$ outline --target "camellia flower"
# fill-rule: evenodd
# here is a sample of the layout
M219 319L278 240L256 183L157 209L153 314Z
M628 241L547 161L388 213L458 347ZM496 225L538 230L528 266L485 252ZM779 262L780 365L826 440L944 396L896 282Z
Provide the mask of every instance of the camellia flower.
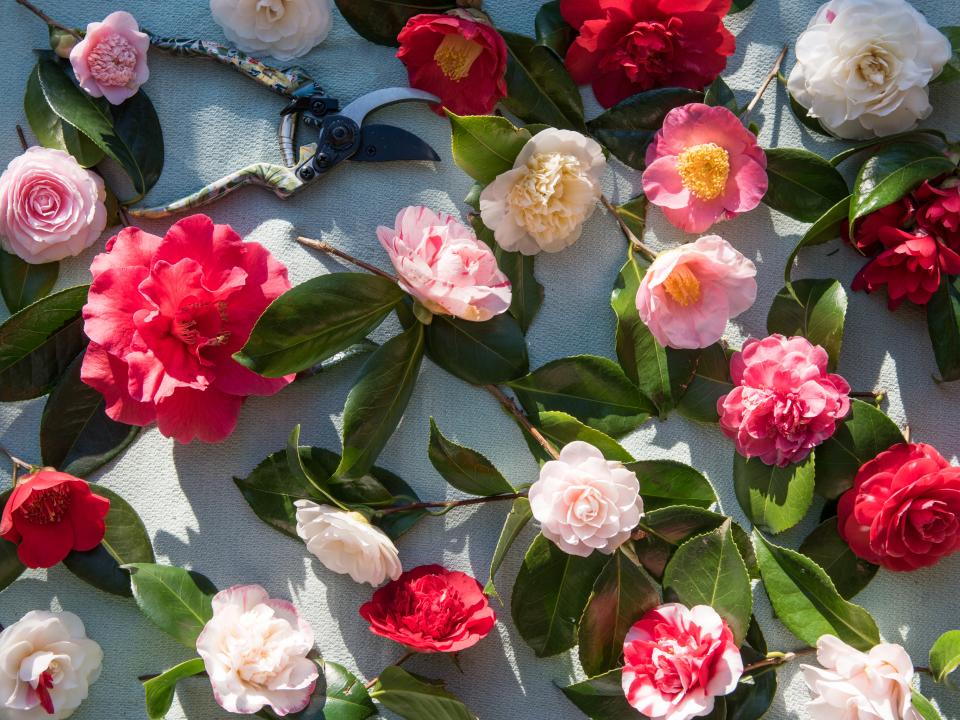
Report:
M407 69L411 87L432 93L441 99L443 105L434 108L442 116L442 106L459 115L481 115L491 113L501 99L508 94L505 77L508 53L506 43L496 29L487 23L459 15L423 13L412 17L400 32L397 39L400 46L397 55Z
M826 129L841 138L858 139L884 136L912 129L932 112L927 86L942 70L953 54L949 41L906 0L832 0L822 5L796 43L797 62L789 76L787 87L792 96Z
M651 720L687 720L709 714L713 710L716 697L727 695L735 689L743 672L743 662L732 633L724 621L711 606L701 605L689 608L677 603L667 603L648 611L628 632L624 644L623 690L629 704Z
M724 107L693 103L670 110L646 151L646 166L642 178L643 191L651 203L660 206L669 221L682 230L692 233L703 232L719 221L726 220L753 209L759 205L768 188L766 155L754 136L731 111Z
M105 185L99 175L82 167L70 154L58 149L31 147L10 162L0 178L0 247L31 264L46 263L77 255L95 242L106 227L107 218Z
M960 180L953 178L939 187L926 181L913 193L918 206L917 215L917 223L920 228L929 234L939 238L942 242L955 251L960 251Z
M817 660L822 667L801 664L801 674L814 698L805 705L811 720L921 720L920 716L912 707L913 663L904 648L897 644L883 643L874 646L867 654L856 649L831 635L822 635L817 642Z
M286 61L302 56L326 39L332 24L331 8L328 0L210 0L210 8L214 21L222 28L227 39L243 52L268 54L279 60Z
M639 316L661 345L676 348L704 348L718 341L722 336L728 321L753 305L757 295L756 270L755 264L719 236L712 235L659 254L647 270L638 289L636 301Z
M231 434L246 396L275 394L295 377L264 378L239 365L231 356L244 345L257 319L272 300L290 288L286 268L258 243L243 242L229 225L216 225L205 215L193 215L174 224L163 239L130 226L108 241L105 253L96 256L91 266L93 280L83 312L85 333L90 339L81 371L83 381L105 395L107 415L122 423L143 426L156 421L162 434L185 443L197 438L210 443L222 440Z
M597 550L610 555L626 541L639 523L643 510L637 476L619 462L606 460L600 450L586 442L575 441L564 446L558 459L545 463L541 469L539 479L530 487L529 498L533 515L541 524L541 533L567 554L585 557Z
M832 436L850 408L849 386L843 377L827 372L828 356L824 349L799 336L788 338L775 334L761 340L750 339L731 357L730 372L735 389L718 399L717 406L722 431L735 441L737 451L746 458L758 457L766 464L781 467L804 460L814 448Z
M296 532L306 543L308 550L318 558L326 567L336 573L347 574L356 582L379 586L388 578L395 580L403 573L398 551L390 538L381 530L373 526L359 513L344 511L330 505L320 505L308 500L295 500L297 524Z
M844 220L841 227L841 234L844 240L853 246L860 252L867 255L874 255L884 250L884 244L880 238L880 231L886 228L900 229L909 225L913 222L916 214L916 205L911 195L906 195L898 201L873 212L857 221L854 235L850 234L849 222Z
M577 84L591 84L597 100L606 108L634 94L658 87L681 87L700 89L712 82L726 67L727 58L735 52L735 37L723 26L723 19L730 9L731 0L560 0L560 10L565 20L580 33L566 53L566 65Z
M105 536L105 518L111 505L108 499L92 493L86 481L61 472L45 469L20 479L8 498L0 520L0 537L18 545L18 557L23 564L32 568L48 568L62 561L73 551L88 551L97 547Z
M304 710L309 704L319 676L317 664L307 656L314 647L314 632L290 602L270 598L266 591L258 585L234 586L216 594L212 599L213 616L207 623L197 639L196 649L203 660L217 703L229 713L254 714L269 706L276 715L283 716Z
M136 19L128 12L118 11L110 14L101 22L89 23L83 39L71 48L69 58L80 87L93 97L105 97L110 104L118 105L134 95L149 78L147 54L150 44L149 35L140 31Z
M372 599L360 607L360 615L369 623L371 632L399 643L417 652L460 652L473 646L486 636L494 626L496 617L480 584L473 578L463 573L449 570L437 565L426 565L408 571L375 592Z
M103 653L99 644L88 638L82 621L74 614L67 612L30 611L21 619L0 632L0 716L7 720L62 720L71 716L87 696L90 687L100 676Z
M951 466L932 446L916 443L901 443L893 446L862 466L856 476L853 487L841 496L838 508L838 532L858 557L896 571L907 571L932 565L960 549L960 468Z
M421 206L412 206L399 211L394 228L380 226L377 231L379 240L399 275L401 287L433 313L452 315L469 321L485 321L510 309L512 294L511 283L505 274L500 271L493 251L475 236L473 231L450 216Z
M593 213L601 193L599 178L607 164L601 146L595 141L575 131L548 128L536 134L523 148L515 160L513 169L501 174L483 189L480 196L480 207L483 223L494 232L495 240L503 249L533 256L541 251L558 252L573 244L580 236L583 224Z

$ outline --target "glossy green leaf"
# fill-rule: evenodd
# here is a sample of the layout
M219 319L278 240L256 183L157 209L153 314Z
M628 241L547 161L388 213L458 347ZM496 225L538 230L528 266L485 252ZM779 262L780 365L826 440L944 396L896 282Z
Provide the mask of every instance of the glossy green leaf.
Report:
M912 690L912 706L923 720L943 720L942 716L937 708L924 696L918 690Z
M529 500L524 496L513 501L510 511L505 521L490 564L489 578L484 588L485 594L495 597L500 598L495 585L494 579L507 554L520 534L532 517L532 511Z
M866 587L878 571L878 567L856 556L847 543L838 533L836 516L824 521L805 538L798 549L800 553L804 554L822 568L831 579L840 595L845 599L850 599Z
M777 688L777 672L768 670L742 676L734 692L726 696L725 701L728 720L760 720L768 711L775 697ZM745 665L764 660L766 650L760 652L745 643L741 648L741 654ZM750 628L757 627L755 621Z
M459 6L454 0L417 0L416 4L405 0L335 0L337 8L350 26L360 35L370 41L381 45L398 46L397 35L411 17L423 13L444 13Z
M516 492L511 485L488 459L479 452L451 441L442 434L432 416L430 422L430 435L428 454L431 463L437 471L449 484L465 493L478 496L488 496Z
M945 381L960 380L960 278L944 278L926 307L927 325L941 379Z
M508 48L508 63L506 77L508 96L501 102L511 113L526 123L544 123L553 127L582 131L585 129L583 103L579 90L569 74L562 59L552 47L534 42L532 38L501 31Z
M564 20L561 13L559 0L551 0L542 5L536 15L534 24L537 44L548 46L560 55L564 56L576 34L575 30Z
M520 326L511 314L500 314L485 322L472 322L437 314L425 329L428 357L443 369L468 383L479 385L503 383L523 375L530 369L526 342Z
M642 193L622 204L615 206L615 210L618 216L633 234L636 239L642 241L645 233L646 225L646 215L649 205L647 198ZM627 253L632 254L632 248L629 248Z
M466 707L464 703L448 692L439 684L427 681L404 670L395 664L386 668L380 675L370 694L372 698L394 713L407 720L477 720L476 715Z
M938 28L950 41L952 50L952 54L950 59L940 74L931 81L934 83L948 83L953 82L960 78L960 26L946 26Z
M734 14L742 11L750 7L754 2L754 0L733 0L730 10L728 14Z
M829 356L829 369L834 372L838 365L842 344L847 303L847 295L840 282L830 279L802 279L792 283L792 294L789 287L782 288L775 297L767 316L767 329L770 334L778 333L788 337L799 335L824 348Z
M694 375L677 404L677 412L685 417L702 422L716 423L720 420L717 410L717 401L734 388L729 372L729 360L730 352L719 343L715 343L699 352L696 357L696 366ZM668 348L668 358L671 353Z
M0 250L0 293L10 313L15 313L49 294L55 284L59 274L59 263L30 264L22 260L16 255Z
M634 461L633 456L611 437L600 431L587 426L569 414L557 411L543 411L539 415L535 423L543 435L558 449L576 440L589 443L600 449L606 459L627 463ZM540 446L525 433L528 443L534 456L541 460L549 459Z
M566 697L579 709L592 720L638 720L642 717L627 701L622 688L622 670L618 668L601 675L561 688Z
M895 141L902 140L930 140L926 136L932 136L938 138L946 143L949 139L942 131L930 128L919 128L917 129L857 142L830 158L830 163L836 167L842 164L847 160L859 154L874 151Z
M296 715L298 720L365 720L377 714L377 709L362 681L344 667L336 663L324 660L317 660L325 681L318 684L314 699L308 709Z
M0 537L0 592L14 582L27 568L19 560L17 552L17 545ZM0 495L0 514L9 498L12 490L8 490Z
M812 503L815 483L815 462L813 453L804 461L783 468L766 464L758 458L747 459L735 452L733 471L734 488L740 506L753 524L770 533L780 533L796 525L804 518Z
M277 377L307 369L360 341L383 321L386 317L406 296L393 281L372 274L339 272L316 277L291 289L273 301L258 320L245 346L233 356L240 364L264 376Z
M951 630L940 636L934 643L929 652L929 667L934 680L941 683L960 665L960 630Z
M807 150L796 148L774 148L766 150L768 163L767 170L769 185L763 201L768 206L793 218L805 222L814 222L835 205L850 194L846 182L838 170L822 157Z
M163 168L165 155L163 135L158 115L152 103L146 94L142 89L119 105L110 105L115 134L129 150L135 161L141 180L134 179L134 185L141 194L146 194L159 180ZM143 182L143 189L139 190L139 182Z
M698 471L692 467L680 462L664 459L662 460L646 460L629 463L625 466L637 475L640 485L640 494L643 499L645 513L668 506L681 505L708 508L717 502L717 496L709 481Z
M459 116L447 110L447 115L451 124L452 133L451 142L453 159L460 168L479 183L486 184L491 182L499 175L512 169L517 156L532 136L528 130L516 127L504 117L487 115L479 116Z
M24 111L31 129L41 146L49 148L59 149L69 153L84 167L92 167L101 161L105 155L104 151L96 145L85 135L57 115L49 105L44 95L39 76L39 66L35 66L27 80L24 101Z
M843 599L824 570L808 557L790 549L773 545L755 530L754 534L755 546L764 587L777 616L792 633L809 645L815 646L821 635L832 634L859 650L867 651L880 642L880 635L875 621L865 609Z
M842 224L847 219L851 200L851 196L847 196L832 207L811 225L789 256L785 265L784 276L785 283L790 284L795 261L801 249L825 243L840 236Z
M196 640L213 613L211 603L212 594L209 587L202 587L196 576L183 568L146 563L135 563L127 566L130 571L134 599L145 616L177 641L192 649L196 647Z
M512 288L512 299L509 313L515 318L523 333L527 332L542 305L544 298L544 288L537 280L534 272L535 262L535 256L505 251L498 244L494 249L498 265L502 272L510 279Z
M608 559L597 551L585 558L566 554L542 535L538 535L528 549L513 588L511 611L516 629L538 657L548 657L568 650L577 644L577 627L595 583Z
M704 95L703 103L712 106L721 106L728 109L735 114L739 114L739 106L733 92L722 77L718 76L711 84L706 87ZM748 4L753 0L747 0Z
M150 720L163 720L172 705L177 683L183 679L205 673L205 665L203 659L198 657L184 662L166 671L158 676L143 682L147 715Z

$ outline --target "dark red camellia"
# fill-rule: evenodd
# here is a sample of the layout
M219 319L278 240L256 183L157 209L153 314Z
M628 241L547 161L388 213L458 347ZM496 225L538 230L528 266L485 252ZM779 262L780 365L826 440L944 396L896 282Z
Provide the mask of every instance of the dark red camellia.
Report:
M399 48L397 56L407 68L411 87L433 93L442 99L442 106L459 115L481 115L491 113L497 104L508 93L505 78L508 51L504 40L492 25L456 15L420 14L411 18L398 35ZM438 106L433 109L442 116L443 110Z
M960 186L954 184L947 187L937 187L926 181L914 194L918 203L917 220L918 226L926 232L939 238L955 251L960 251Z
M458 652L473 646L489 633L497 620L480 583L464 573L449 570L437 565L427 565L410 570L374 593L372 600L360 608L360 615L370 623L370 630L374 633L400 643L417 652Z
M931 565L960 549L960 468L951 466L932 446L918 443L901 443L893 446L862 466L855 479L854 487L841 497L838 507L838 532L858 557L895 571L907 571Z
M634 94L657 87L680 87L700 89L712 82L726 67L727 58L735 52L735 37L723 26L723 19L731 7L731 0L560 0L562 17L580 33L567 52L565 63L577 84L591 84L598 102L607 108Z
M31 568L48 568L62 561L73 550L83 551L92 550L103 540L105 533L105 519L110 507L110 500L92 493L87 482L68 474L51 470L42 470L21 480L9 496L0 520L0 537L18 545L18 557L23 564Z
M908 195L896 202L872 213L857 221L855 234L851 237L849 230L849 222L845 220L842 225L841 234L844 240L865 255L875 255L883 250L884 246L879 237L880 231L885 228L901 229L910 225L914 219L916 208L912 196Z

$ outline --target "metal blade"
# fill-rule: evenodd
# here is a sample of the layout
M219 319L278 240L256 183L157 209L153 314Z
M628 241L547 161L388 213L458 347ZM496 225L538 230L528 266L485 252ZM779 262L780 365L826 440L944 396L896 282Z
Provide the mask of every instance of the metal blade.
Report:
M354 161L380 162L395 161L439 161L440 157L431 146L416 135L399 127L382 124L372 124L361 127L361 142L358 150L350 159Z
M413 101L440 103L440 99L434 95L426 92L410 88L402 88L397 87L378 90L367 94L356 99L341 110L339 114L351 118L358 126L362 125L366 116L378 109L400 102Z

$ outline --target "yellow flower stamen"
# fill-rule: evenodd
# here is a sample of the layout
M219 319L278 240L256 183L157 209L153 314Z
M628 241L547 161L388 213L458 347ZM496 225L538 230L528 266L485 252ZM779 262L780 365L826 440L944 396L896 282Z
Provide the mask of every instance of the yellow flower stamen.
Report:
M481 54L483 49L479 44L456 34L448 34L443 39L434 54L434 60L447 78L456 82L467 77L473 64Z
M676 266L668 277L663 281L663 286L669 297L680 305L686 307L698 301L701 296L701 289L700 282L686 264Z
M677 169L684 187L699 200L713 200L720 196L724 191L730 170L729 154L725 149L713 143L706 143L687 148L677 158Z

